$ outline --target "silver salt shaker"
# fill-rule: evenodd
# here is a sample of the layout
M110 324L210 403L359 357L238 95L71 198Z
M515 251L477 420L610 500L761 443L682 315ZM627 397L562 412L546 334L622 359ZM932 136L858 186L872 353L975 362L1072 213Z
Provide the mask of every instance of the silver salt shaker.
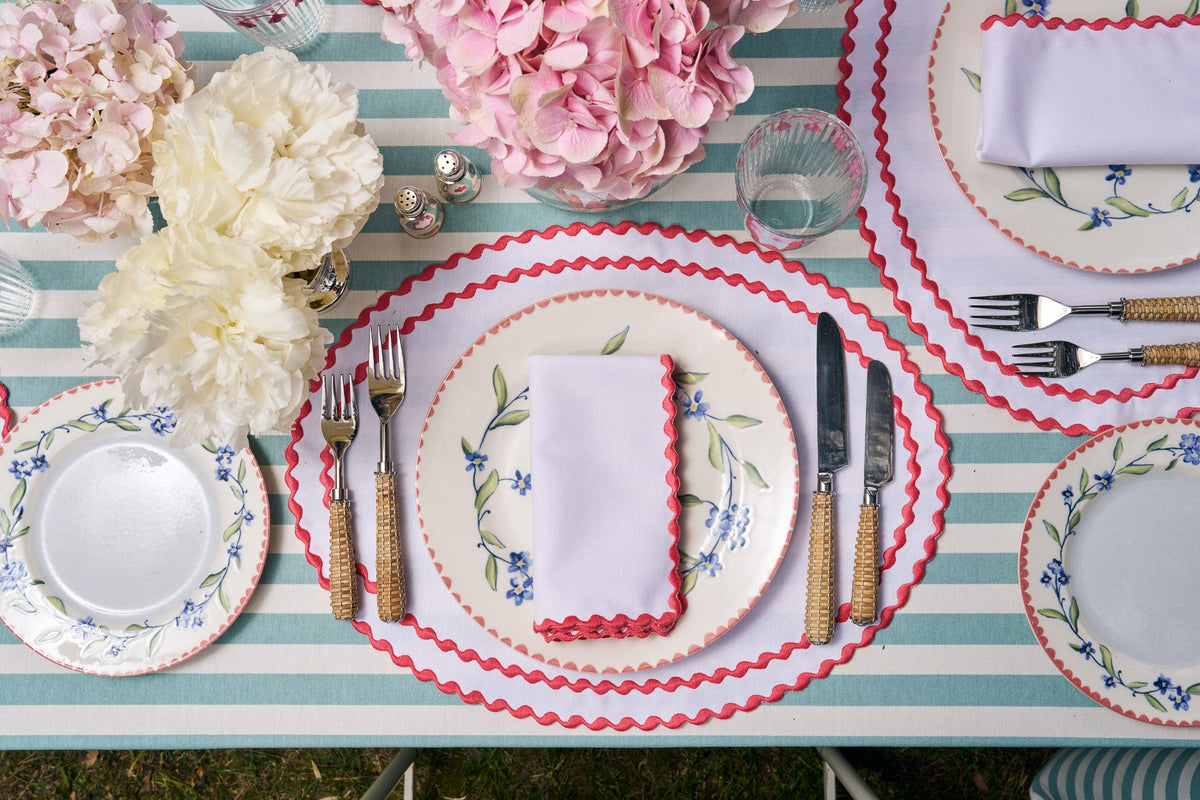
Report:
M402 186L396 194L394 205L404 232L416 238L427 238L436 234L442 227L444 220L444 211L440 201L422 190L412 186Z
M448 203L463 204L471 201L478 195L482 185L482 181L479 171L469 159L452 149L443 149L434 158L434 174L440 194Z

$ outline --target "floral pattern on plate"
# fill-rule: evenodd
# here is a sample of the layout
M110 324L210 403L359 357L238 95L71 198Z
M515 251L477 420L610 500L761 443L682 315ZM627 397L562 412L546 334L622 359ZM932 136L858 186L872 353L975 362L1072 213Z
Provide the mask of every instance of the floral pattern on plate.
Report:
M431 405L418 450L417 502L428 549L447 586L468 612L493 635L515 649L547 663L583 671L622 672L661 666L711 643L749 610L772 576L789 543L798 501L797 455L790 424L770 380L744 348L710 320L672 301L635 292L591 291L550 299L516 313L483 335L450 372ZM681 485L681 574L690 605L669 637L647 637L634 650L620 640L547 643L533 631L530 602L536 597L536 559L530 531L532 493L537 491L536 476L529 473L527 356L536 352L616 353L670 353L676 362L675 394Z
M981 5L955 1L947 4L935 36L929 71L929 102L934 129L944 160L967 198L997 229L1038 254L1072 267L1103 272L1144 272L1176 266L1200 255L1200 237L1188 214L1200 203L1200 165L1112 166L1028 169L978 162L974 150L979 115L980 67L980 24L991 14L1093 19L1197 14L1197 0L1108 0L1104 4L1079 0L1013 0Z
M1165 724L1192 725L1200 723L1197 706L1200 692L1200 638L1177 624L1179 607L1190 607L1191 533L1174 524L1200 486L1200 425L1188 420L1161 419L1115 428L1086 442L1064 460L1042 487L1026 521L1020 554L1021 582L1028 617L1040 642L1062 672L1092 698L1128 716Z
M85 385L47 401L15 427L1 449L7 473L0 491L8 499L0 511L0 616L19 638L47 658L69 668L101 675L134 674L162 669L194 654L218 636L239 613L256 584L265 560L268 525L265 487L251 453L208 441L199 446L174 450L166 442L178 423L171 409L136 410L125 404L119 383L111 381ZM162 486L181 487L178 513L147 511L119 499L144 491L133 480L147 480L145 493L169 506L174 498L153 492ZM97 485L96 494L111 494L113 501L75 512L46 507L77 499L82 482ZM108 590L90 575L114 565L109 559L128 561L106 577L109 581L136 587L129 591ZM165 586L148 572L173 576L191 573L196 578L186 586ZM204 552L204 561L170 568L161 559ZM95 463L117 463L130 469L106 474L91 470ZM194 540L198 534L213 540L176 549L180 538ZM79 563L82 553L105 552L100 558ZM173 519L178 531L154 527ZM140 525L139 512L151 521ZM141 590L150 596L133 598Z

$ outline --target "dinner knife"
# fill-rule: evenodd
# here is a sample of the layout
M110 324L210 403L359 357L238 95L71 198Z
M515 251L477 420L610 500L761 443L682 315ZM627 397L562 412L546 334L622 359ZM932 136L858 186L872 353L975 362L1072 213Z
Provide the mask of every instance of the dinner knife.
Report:
M847 464L845 370L843 344L840 331L832 316L823 312L818 316L816 352L817 412L817 487L813 497L810 531L805 632L811 644L826 644L832 639L835 620L834 508L833 474Z
M854 623L865 626L873 622L877 615L879 520L878 491L893 478L894 423L893 410L893 395L889 370L881 362L873 360L868 364L865 436L864 494L860 512L856 543L850 618Z

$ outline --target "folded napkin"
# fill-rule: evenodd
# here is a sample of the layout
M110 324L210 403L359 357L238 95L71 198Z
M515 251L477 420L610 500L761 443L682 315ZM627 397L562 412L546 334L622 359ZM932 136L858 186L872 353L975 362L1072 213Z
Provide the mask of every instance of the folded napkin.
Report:
M532 355L529 359L530 380L531 470L538 483L533 495L534 629L548 641L669 634L684 606L678 567L678 513L672 363L670 356Z
M1200 47L1200 19L1185 17L1084 21L1012 16L987 18L982 27L981 111L976 153L980 161L1028 168L1146 164L1200 164L1200 139L1194 132L1200 117L1200 84L1188 68Z

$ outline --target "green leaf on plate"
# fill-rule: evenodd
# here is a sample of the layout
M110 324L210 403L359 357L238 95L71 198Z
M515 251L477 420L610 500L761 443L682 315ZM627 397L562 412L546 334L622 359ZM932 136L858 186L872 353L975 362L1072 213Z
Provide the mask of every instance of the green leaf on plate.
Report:
M762 424L761 420L747 416L738 414L734 414L725 418L725 422L730 424L737 428L747 428Z
M497 470L493 469L477 491L474 504L477 515L497 488L499 483L499 479Z
M1089 480L1088 472L1086 468L1082 468L1079 483L1079 489L1081 494L1086 492Z
M1152 694L1145 694L1143 696L1151 706L1155 708L1156 710L1165 712L1166 710L1165 706Z
M1148 685L1147 682L1141 681L1134 681L1126 683L1127 688L1134 690L1143 688Z
M1116 672L1114 666L1111 653L1105 645L1101 644L1099 647L1102 665L1106 672L1115 677Z
M1049 522L1050 521L1043 520L1043 524L1048 534L1049 534L1056 544L1061 544L1060 534L1056 526Z
M1138 17L1140 12L1138 0L1127 0L1125 7L1125 16L1130 17Z
M489 554L485 567L485 577L489 585L494 592L497 588L498 572L498 563L497 559L494 555Z
M215 584L222 579L226 571L224 568L207 576L200 585L200 588L204 588Z
M1038 609L1037 613L1049 619L1054 619L1065 622L1067 621L1066 616L1059 610L1052 608L1047 608L1043 609Z
M237 474L237 481L240 483L244 482L247 472L247 467L245 461L241 461L239 467Z
M1036 199L1047 199L1051 196L1046 192L1040 189L1033 187L1027 187L1012 191L1004 195L1005 199L1012 201L1021 202Z
M229 601L225 592L224 585L218 586L218 600L223 610L228 613L230 609Z
M695 587L698 581L699 575L698 569L694 569L684 575L681 584L681 590L684 595L689 594Z
M10 495L9 507L15 509L19 506L25 495L27 483L23 476L15 485Z
M1062 194L1060 181L1054 169L1050 168L1044 168L1043 175L1047 189L1051 196L1062 204L1066 205L1066 202Z
M1180 459L1177 457L1171 460L1163 470L1166 471L1173 469L1178 463Z
M508 393L506 380L498 364L493 368L492 379L494 393L496 400L498 413L506 406L508 399Z
M470 457L474 454L474 450L470 444L465 437L461 437L461 447L463 452L465 456Z
M96 430L98 426L97 424L77 419L75 420L70 420L65 424L69 427L87 432L91 432Z
M164 633L166 629L162 628L157 631L151 638L147 648L147 656L154 656L160 645Z
M45 598L58 612L64 616L67 616L65 605L61 599L53 595L46 595Z
M1078 526L1081 519L1081 511L1077 508L1070 517L1068 521L1068 528L1071 530L1075 530Z
M35 642L41 644L57 641L59 639L61 639L65 632L65 629L60 627L52 627L44 630L36 637Z
M709 439L708 458L712 466L719 471L723 471L722 458L722 449L720 437L711 421L706 420Z
M705 502L700 498L693 494L686 493L678 495L678 498L682 506L686 508L702 505Z
M129 625L124 629L123 633L128 634L133 634L138 633L145 629L145 626L135 623Z
M14 454L34 449L38 446L39 442L35 441L27 441L16 448L13 452Z
M1080 231L1088 231L1096 228L1096 224L1094 220L1090 219L1082 225L1076 230Z
M691 385L695 385L703 381L710 373L690 372L677 372L672 375L673 380L678 384Z
M223 531L223 541L227 542L237 534L241 528L243 523L243 516L239 514L239 516Z
M973 89L978 92L981 91L981 78L979 74L965 68L961 68L962 73L965 75Z
M1184 690L1187 694L1193 695L1200 691L1200 683L1196 683L1198 684L1193 684Z
M493 423L490 429L494 429L499 427L519 425L528 419L530 414L529 410L515 410L507 413L502 416Z
M1183 188L1172 200L1171 205L1171 210L1179 210L1185 203L1188 196L1188 192L1187 188Z
M679 551L679 560L681 565L686 568L695 566L700 563L699 559L686 553Z
M1009 15L1015 13L1017 9L1017 0L1006 0L1005 9L1005 15Z
M1113 448L1113 461L1119 461L1123 453L1123 441L1121 437L1118 437Z
M1076 599L1072 597L1069 609L1069 620L1070 624L1073 629L1078 627L1079 607Z
M1191 17L1197 15L1198 11L1200 11L1200 0L1191 0L1184 13L1187 16Z
M1163 446L1167 440L1169 436L1164 435L1147 446L1146 451L1148 452L1156 450Z
M609 339L600 351L600 355L609 355L615 353L622 347L625 342L630 329L628 324L623 330Z
M1115 474L1127 474L1142 475L1152 471L1154 465L1148 464L1137 464L1135 465L1128 465L1117 470Z
M501 540L492 532L485 530L480 530L479 532L482 539L487 543L500 548L504 548L505 546Z
M1150 211L1140 207L1123 197L1109 197L1104 201L1109 205L1131 216L1144 217L1148 217L1152 215Z
M201 444L202 448L210 453L214 453L217 451L217 447L213 441L211 437L204 440Z
M741 461L741 466L746 479L759 488L765 490L770 488L754 465L750 462L746 461Z

